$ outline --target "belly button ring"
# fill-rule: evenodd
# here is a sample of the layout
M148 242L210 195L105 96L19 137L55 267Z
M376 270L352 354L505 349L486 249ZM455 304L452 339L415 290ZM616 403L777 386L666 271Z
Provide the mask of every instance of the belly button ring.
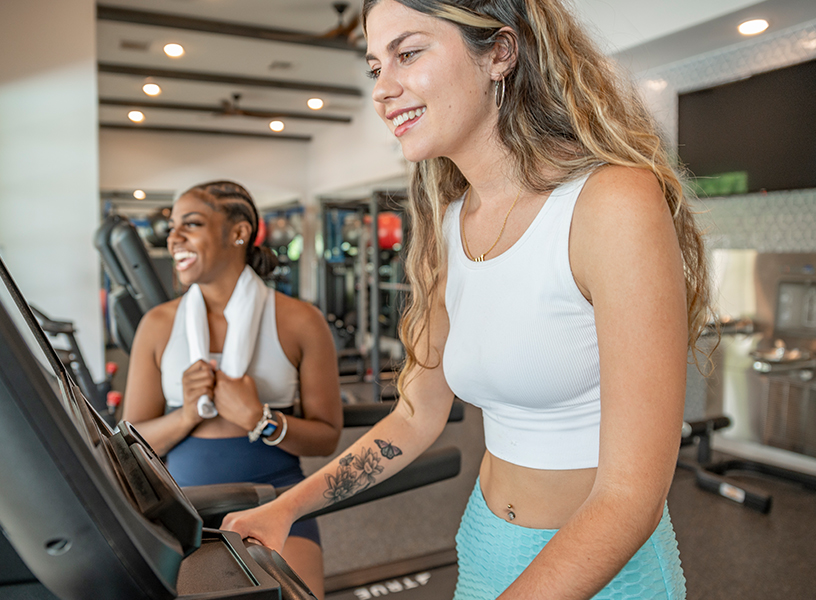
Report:
M512 521L514 520L516 516L513 510L512 504L508 504L507 506L508 512L507 517L508 521Z

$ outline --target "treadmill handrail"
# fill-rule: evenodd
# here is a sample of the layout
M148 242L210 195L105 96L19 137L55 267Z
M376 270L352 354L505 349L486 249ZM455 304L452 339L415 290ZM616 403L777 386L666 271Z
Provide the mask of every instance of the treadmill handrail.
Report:
M455 447L446 447L427 451L393 476L349 498L303 516L300 521L359 505L455 477L461 471L461 451ZM270 501L295 486L288 486L275 489L272 485L251 483L231 483L225 484L183 487L182 490L201 516L206 526L219 526L222 518L228 513L257 507Z
M348 404L343 406L343 411L344 427L353 427L372 426L393 411L396 401L383 401L381 402L372 402L357 404ZM448 422L459 422L463 420L464 416L464 402L458 399L454 399L448 419Z

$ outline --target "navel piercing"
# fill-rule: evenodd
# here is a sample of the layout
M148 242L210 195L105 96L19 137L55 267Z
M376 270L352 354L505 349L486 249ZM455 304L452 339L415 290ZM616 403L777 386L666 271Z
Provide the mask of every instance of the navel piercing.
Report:
M508 511L507 518L508 521L512 521L514 520L516 516L513 510L513 506L509 503L507 506Z
M242 239L237 239L235 243L236 246L240 246L244 244L244 240Z

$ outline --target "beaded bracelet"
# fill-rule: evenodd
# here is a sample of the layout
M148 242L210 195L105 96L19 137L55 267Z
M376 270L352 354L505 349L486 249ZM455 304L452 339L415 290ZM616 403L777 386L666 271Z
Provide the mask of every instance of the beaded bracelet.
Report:
M254 429L248 432L248 438L251 443L257 441L268 422L272 420L272 408L267 404L263 404L263 413L261 418L254 428Z

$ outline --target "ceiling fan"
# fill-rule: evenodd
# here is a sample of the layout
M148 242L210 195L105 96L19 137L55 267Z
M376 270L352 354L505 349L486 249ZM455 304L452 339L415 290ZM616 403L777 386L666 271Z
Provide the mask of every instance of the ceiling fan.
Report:
M230 99L225 99L221 101L219 110L215 112L215 116L241 116L263 118L273 118L280 115L272 112L245 110L239 107L239 103L242 95L239 93L233 93Z
M324 33L318 36L323 39L335 39L347 41L350 45L355 45L357 41L361 38L361 34L358 30L361 15L359 11L354 14L346 21L344 21L344 14L351 4L346 1L337 1L332 3L333 8L337 14L338 22L336 26Z

